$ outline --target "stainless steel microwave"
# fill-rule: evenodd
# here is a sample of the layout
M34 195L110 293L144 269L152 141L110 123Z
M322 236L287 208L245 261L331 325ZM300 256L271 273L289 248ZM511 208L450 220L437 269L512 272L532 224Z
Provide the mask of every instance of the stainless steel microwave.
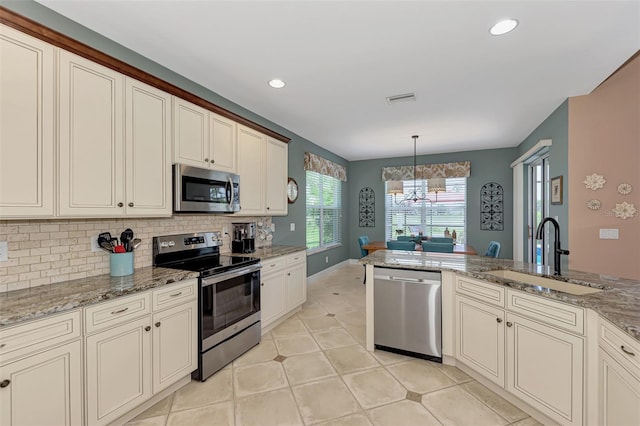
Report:
M236 174L210 170L179 164L173 164L173 176L174 198L173 206L176 213L231 213L240 211L239 187L240 177Z

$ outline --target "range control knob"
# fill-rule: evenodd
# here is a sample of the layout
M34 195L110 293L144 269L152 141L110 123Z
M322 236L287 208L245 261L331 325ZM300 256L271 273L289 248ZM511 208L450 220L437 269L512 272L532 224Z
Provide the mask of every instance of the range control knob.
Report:
M168 242L164 241L160 243L160 247L163 248L167 248L169 246Z
M168 244L169 247L173 247L175 246L175 242L173 241L169 241Z

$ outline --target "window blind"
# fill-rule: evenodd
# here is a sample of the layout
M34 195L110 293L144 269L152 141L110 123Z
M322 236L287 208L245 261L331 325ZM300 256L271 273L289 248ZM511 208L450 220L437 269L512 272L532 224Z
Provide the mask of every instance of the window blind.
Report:
M311 251L339 244L341 243L342 210L341 206L342 194L342 182L338 179L312 171L306 171L306 243L307 249Z

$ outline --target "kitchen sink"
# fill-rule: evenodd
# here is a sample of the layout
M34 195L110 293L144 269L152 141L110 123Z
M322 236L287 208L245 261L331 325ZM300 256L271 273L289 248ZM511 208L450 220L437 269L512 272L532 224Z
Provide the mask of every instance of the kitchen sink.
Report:
M561 292L576 295L582 295L596 293L602 291L602 289L585 286L547 278L506 270L498 270L494 271L486 272L486 274L492 275L497 277L519 282L534 286L538 286L547 288Z

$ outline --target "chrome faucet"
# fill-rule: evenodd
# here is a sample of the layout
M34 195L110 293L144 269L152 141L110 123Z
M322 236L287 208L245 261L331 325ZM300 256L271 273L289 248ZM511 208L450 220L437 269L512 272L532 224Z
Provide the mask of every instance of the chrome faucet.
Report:
M554 275L561 275L561 264L560 255L568 255L571 253L567 250L563 250L561 247L560 236L560 230L558 222L554 218L550 217L545 217L540 223L537 229L536 236L537 240L543 240L543 232L544 226L546 222L551 222L553 225L555 230L554 235L555 240L554 243Z

